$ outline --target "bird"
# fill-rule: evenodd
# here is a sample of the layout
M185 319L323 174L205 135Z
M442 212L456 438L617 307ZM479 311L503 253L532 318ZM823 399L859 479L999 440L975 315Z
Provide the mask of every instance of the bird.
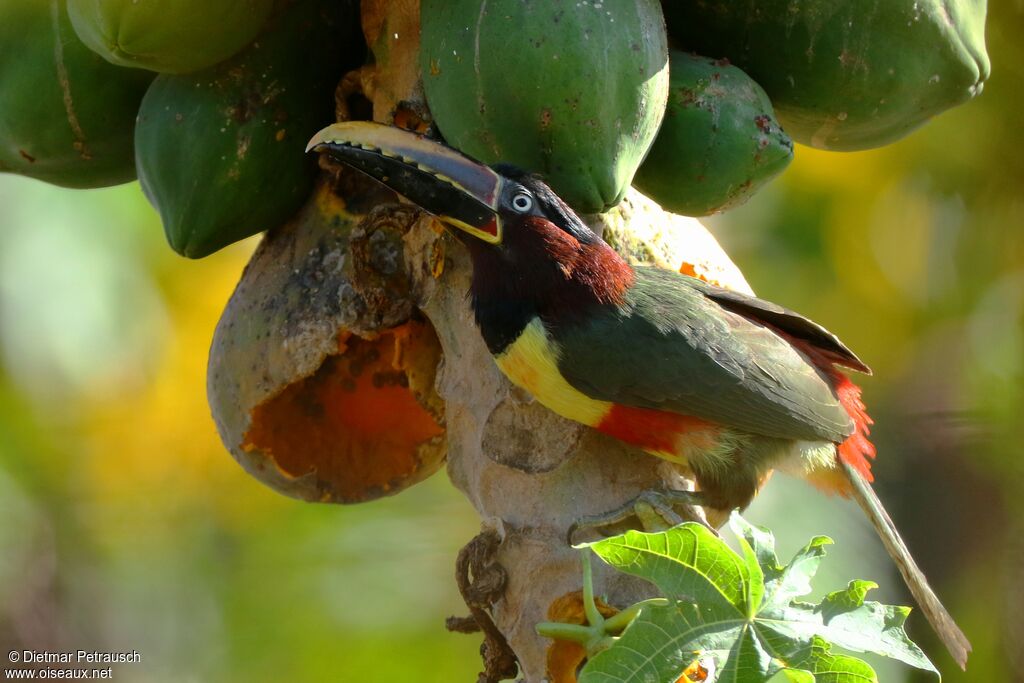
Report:
M922 611L956 662L964 669L971 645L928 583L872 487L871 463L876 451L869 438L871 420L848 370L870 373L869 367L824 327L782 306L667 269L631 265L597 235L539 176L509 165L488 166L430 137L378 123L352 120L330 125L315 135L307 147L372 177L439 219L467 248L472 264L470 303L476 324L500 371L552 411L685 468L695 478L697 491L670 493L703 508L714 527L751 502L775 469L800 476L819 488L855 500L869 519Z

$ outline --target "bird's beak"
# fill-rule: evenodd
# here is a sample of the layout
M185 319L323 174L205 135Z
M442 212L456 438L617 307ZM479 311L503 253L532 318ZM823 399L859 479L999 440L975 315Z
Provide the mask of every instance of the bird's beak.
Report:
M335 124L323 129L312 138L306 150L324 151L332 158L364 173L397 192L447 224L492 244L500 243L502 238L501 221L497 211L502 190L502 176L490 168L440 143L408 131L376 123L358 121Z

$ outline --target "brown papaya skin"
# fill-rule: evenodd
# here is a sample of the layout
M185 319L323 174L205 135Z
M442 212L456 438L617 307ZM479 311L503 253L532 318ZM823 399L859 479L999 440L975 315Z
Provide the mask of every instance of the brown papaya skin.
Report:
M92 188L119 184L135 179L133 132L138 107L153 74L118 68L106 62L79 41L68 19L64 0L0 0L0 171L15 173L70 188Z

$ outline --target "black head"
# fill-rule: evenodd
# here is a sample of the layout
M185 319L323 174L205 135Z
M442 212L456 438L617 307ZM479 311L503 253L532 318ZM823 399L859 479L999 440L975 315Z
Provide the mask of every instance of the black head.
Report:
M403 130L369 122L349 122L332 125L316 135L309 146L376 179L446 223L468 248L473 261L472 301L478 325L491 351L497 354L518 336L530 320L539 316L551 325L585 313L593 306L615 305L634 277L631 268L581 221L575 212L538 177L506 164L489 167L438 142Z
M536 174L531 174L511 164L499 164L493 167L505 180L505 188L499 211L505 223L518 223L528 217L545 219L584 245L594 243L598 238L570 207Z
M438 142L405 130L369 122L346 122L329 126L314 136L308 148L326 152L333 158L369 175L407 198L465 236L498 248L505 247L507 232L528 222L546 220L581 243L590 244L598 239L567 204L563 201L539 178L510 165L501 164L492 168Z

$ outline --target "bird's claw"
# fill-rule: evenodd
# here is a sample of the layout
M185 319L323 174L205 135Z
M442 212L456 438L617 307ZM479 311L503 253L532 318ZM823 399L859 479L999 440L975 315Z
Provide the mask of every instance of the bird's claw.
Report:
M686 521L698 521L710 527L702 516L693 509L703 504L703 498L700 492L669 489L665 490L649 490L643 492L622 506L606 513L586 516L579 519L570 526L567 533L567 542L573 546L576 535L582 530L593 529L609 532L604 535L613 534L624 526L633 527L625 523L632 519L636 519L643 530L649 532L661 531L678 525Z

